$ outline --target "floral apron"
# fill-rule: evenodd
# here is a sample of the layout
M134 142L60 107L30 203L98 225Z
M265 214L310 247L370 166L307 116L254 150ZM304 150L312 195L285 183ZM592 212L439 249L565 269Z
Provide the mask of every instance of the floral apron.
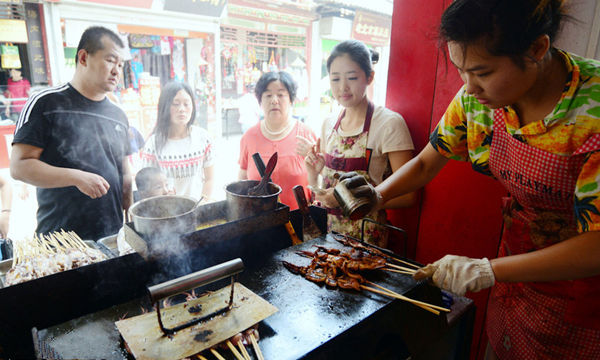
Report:
M545 282L511 283L498 283L493 288L489 299L486 328L491 346L500 359L600 359L600 276L578 280ZM541 150L521 142L507 133L504 116L504 109L496 109L494 113L494 129L489 161L490 171L509 190L510 196L503 199L504 226L499 256L507 256L531 252L578 235L574 213L574 191L578 175L583 164L585 153L600 149L600 135L593 136L570 156L561 156Z
M337 181L334 177L335 173L341 174L345 172L355 171L364 176L369 182L373 183L368 174L369 161L372 150L367 148L367 140L374 110L374 104L369 102L362 132L358 135L345 137L340 135L338 131L341 121L345 114L345 109L340 115L331 133L328 137L324 148L325 166L322 172L323 182L323 188L334 187ZM332 209L328 210L328 230L345 234L361 239L361 232L362 220L353 221L342 215L339 208ZM383 247L387 246L387 231L383 228L370 223L366 223L364 241ZM384 210L370 213L365 216L381 223L386 223L386 214Z

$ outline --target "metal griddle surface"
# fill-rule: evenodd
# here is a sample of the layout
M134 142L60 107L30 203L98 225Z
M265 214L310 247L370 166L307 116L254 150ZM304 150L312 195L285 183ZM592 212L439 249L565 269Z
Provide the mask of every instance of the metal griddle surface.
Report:
M282 265L282 260L301 265L308 265L311 259L295 254L299 250L315 251L314 245L322 245L330 248L349 249L333 239L330 234L280 251L268 259L263 267L252 273L243 273L240 282L281 310L262 322L269 332L261 332L261 347L267 359L327 358L326 354L314 350L325 343L338 340L340 349L336 349L337 345L332 345L332 352L338 355L346 349L352 348L343 338L354 337L352 333L357 326L364 325L368 328L377 324L362 324L375 313L390 311L388 315L397 314L400 322L403 310L420 313L434 322L445 321L445 316L438 317L410 304L400 304L396 309L392 309L399 301L368 292L328 288L324 285L311 282L298 275L292 273ZM420 285L409 276L376 270L366 277L371 281L402 294L410 295L411 291ZM440 305L439 299L419 299ZM356 354L347 354L354 358L361 358Z
M290 272L281 264L282 260L301 265L309 264L310 259L296 255L297 250L314 250L313 245L322 245L328 247L345 248L329 235L295 246L283 249L272 254L265 254L263 260L253 268L247 268L237 280L280 310L259 324L260 346L266 359L315 359L350 358L358 359L375 358L372 351L381 350L382 345L377 342L385 341L395 349L394 358L402 358L399 353L421 349L447 329L445 315L437 316L408 303L367 292L327 288L323 285L316 284ZM375 270L368 279L404 295L441 306L441 298L439 290L425 284L415 282L410 276ZM70 337L74 343L81 334L78 325L101 321L96 313L58 326L63 329L71 329L68 333L57 334L56 327L43 332L60 339L62 343L68 344ZM96 337L113 338L118 332L115 327L97 326ZM96 358L119 358L121 354L116 354L114 350L109 354L79 354L79 357ZM63 351L50 341L48 345L60 355ZM115 315L123 311L112 311L111 320L118 320Z

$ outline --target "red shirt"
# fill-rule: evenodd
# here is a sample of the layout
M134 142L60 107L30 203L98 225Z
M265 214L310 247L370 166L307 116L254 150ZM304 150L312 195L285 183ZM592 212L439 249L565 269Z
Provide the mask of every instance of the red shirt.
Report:
M297 134L316 142L316 136L312 130L305 124L298 121L293 130L283 139L276 141L269 140L262 133L260 129L260 122L249 129L243 136L240 142L240 151L239 164L241 169L247 171L247 178L251 180L260 180L260 176L251 155L257 152L260 153L264 163L266 164L273 153L278 151L278 161L274 171L271 177L273 183L277 184L282 187L282 192L279 197L279 201L289 206L291 210L297 209L298 206L292 190L295 185L302 185L306 194L310 194L307 188L308 182L308 177L304 163L304 157L296 154Z
M28 98L28 93L31 86L27 79L22 79L18 81L14 81L10 77L7 82L7 97L12 98ZM19 100L11 102L11 112L19 113L23 108L27 100Z

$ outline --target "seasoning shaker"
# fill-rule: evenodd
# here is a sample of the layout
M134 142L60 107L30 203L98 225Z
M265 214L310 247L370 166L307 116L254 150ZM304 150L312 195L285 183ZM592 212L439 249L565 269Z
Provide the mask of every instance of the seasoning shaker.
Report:
M347 187L348 179L344 179L336 184L334 188L334 195L340 206L344 215L348 217L352 220L358 220L366 216L370 209L370 199L363 197L356 198Z

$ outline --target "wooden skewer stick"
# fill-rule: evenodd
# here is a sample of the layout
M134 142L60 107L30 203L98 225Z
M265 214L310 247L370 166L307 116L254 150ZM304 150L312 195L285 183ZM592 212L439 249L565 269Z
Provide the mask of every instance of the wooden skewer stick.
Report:
M69 231L68 234L81 244L84 248L89 248L88 244L86 244L84 240L78 235L77 234L77 233L73 231Z
M210 350L213 355L218 359L221 360L225 360L225 358L220 355L214 348L211 348Z
M239 353L230 340L226 340L228 341L226 343L229 348L236 358L238 360L244 360L244 357Z
M422 308L423 309L438 315L441 313L439 311L429 307L429 306L418 303L413 302L411 298L406 298L398 297L388 292L374 288L363 285L361 285L361 288L375 293L393 298L404 300L412 303L417 306Z
M250 335L250 338L255 352L257 356L258 360L264 360L264 358L257 341L256 338L252 332Z
M416 269L419 269L420 267L420 266L413 264L409 262L405 261L395 258L389 258L392 260L398 262ZM389 264L389 260L387 263Z
M393 295L398 296L402 298L407 299L416 304L419 303L423 305L427 306L431 308L446 312L450 312L452 310L443 307L427 303L417 300L409 298L401 294L395 292L391 290L369 281L367 281L367 283L387 292Z
M239 347L241 352L246 360L251 360L249 355L242 341L239 341L238 343L238 347Z
M208 360L207 358L203 356L198 354L199 355L195 355L197 356L199 360Z
M384 271L387 271L396 273L412 275L415 273L413 272L403 270L399 270L387 268L383 268Z
M386 262L386 266L396 269L401 270L413 272L413 273L417 271L416 269L410 268L405 267L393 264L387 263Z

